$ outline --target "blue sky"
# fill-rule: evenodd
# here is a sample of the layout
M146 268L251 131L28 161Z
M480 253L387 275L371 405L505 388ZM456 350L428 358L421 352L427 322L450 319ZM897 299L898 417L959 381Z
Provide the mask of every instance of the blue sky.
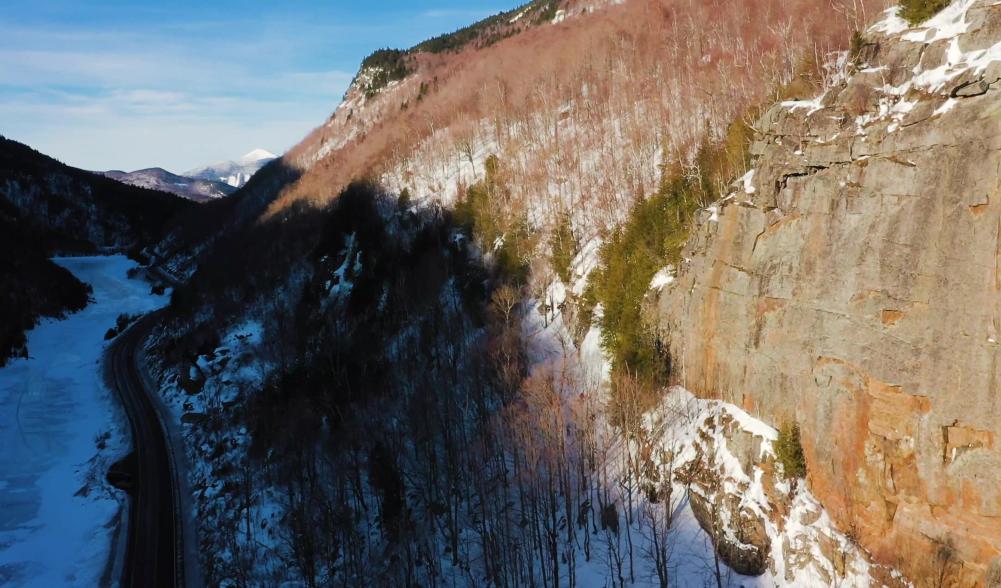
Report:
M363 57L378 47L406 47L521 3L516 0L308 1L263 2L203 1L143 2L73 0L12 2L0 0L0 134L27 144L70 165L97 170L160 166L179 173L205 163L236 158L256 147L278 152L288 149L334 110Z

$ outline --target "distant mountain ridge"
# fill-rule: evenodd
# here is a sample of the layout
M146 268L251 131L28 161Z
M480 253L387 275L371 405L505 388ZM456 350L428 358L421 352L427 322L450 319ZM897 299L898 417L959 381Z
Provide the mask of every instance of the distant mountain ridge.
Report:
M236 160L225 161L187 171L183 175L189 178L223 183L234 188L239 188L246 184L253 175L265 165L279 156L258 147Z
M159 167L154 167L128 172L113 170L101 173L106 176L129 185L168 192L192 200L200 202L225 197L236 191L237 187L220 181L178 175Z

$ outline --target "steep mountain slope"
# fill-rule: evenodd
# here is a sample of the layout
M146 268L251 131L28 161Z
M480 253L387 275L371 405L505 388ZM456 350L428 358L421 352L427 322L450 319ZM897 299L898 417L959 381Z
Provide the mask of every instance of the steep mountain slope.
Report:
M804 486L775 462L776 431L727 404L690 400L684 391L650 390L617 373L610 383L599 330L586 312L576 313L601 246L634 207L679 169L692 173L708 148L732 141L731 130L778 94L808 99L816 80L829 73L814 58L847 46L853 21L834 5L809 1L703 2L636 0L623 3L538 2L410 50L373 53L333 117L229 199L207 204L152 250L161 266L191 282L175 291L168 320L147 347L185 436L209 582L406 585L620 585L634 580L660 584L802 585L824 577L832 584L862 585L900 582L834 525ZM727 170L744 173L740 136Z
M301 176L301 171L286 164L284 158L279 158L266 165L245 185L227 198L208 201L195 208L190 208L173 218L168 225L166 237L145 251L160 270L181 280L191 277L200 265L215 264L215 268L224 270L221 275L232 277L229 268L250 264L261 256L267 256L273 243L256 238L254 234L260 227L257 222L278 195ZM213 281L211 271L201 271L201 277ZM209 255L228 247L227 254ZM308 232L295 238L309 238ZM230 244L217 247L220 241ZM214 280L218 284L223 284L224 280ZM245 271L250 272L252 268L248 266Z
M4 319L0 331L0 366L12 354L25 355L23 331L34 325L39 316L56 316L67 310L78 310L87 303L87 289L64 269L47 260L53 254L76 254L103 251L135 251L162 238L169 219L190 204L170 194L127 186L105 177L64 165L19 143L0 137L0 240L4 253L0 268L0 286L3 290L0 314Z
M795 420L801 424L811 487L837 521L877 555L925 585L996 585L1001 575L1001 414L998 409L1001 209L998 204L999 137L997 80L1001 78L1001 11L993 1L958 0L924 25L913 29L891 13L866 32L855 64L846 64L850 76L813 100L784 102L770 109L757 125L754 166L734 192L705 215L689 246L675 283L660 292L659 320L677 366L677 380L701 395L728 399L774 423Z
M405 75L373 90L368 80L378 69L364 68L332 118L286 155L287 162L306 172L275 207L300 199L321 202L335 195L354 178L374 175L398 190L407 187L414 197L454 200L457 186L468 186L478 179L476 168L492 153L510 170L515 201L546 199L538 206L552 213L575 206L591 211L587 225L603 225L618 218L636 196L656 190L660 163L688 159L707 133L716 140L743 110L764 100L774 85L792 78L804 58L799 48L815 43L819 53L842 42L849 24L839 17L830 27L832 8L809 2L688 3L641 0L632 2L558 2L560 18L555 20L538 1L527 6L528 14L518 21L533 25L488 45L438 53L412 51L403 57Z
M223 183L233 188L239 188L245 185L256 172L278 156L263 149L255 149L236 160L222 162L189 170L182 175L185 177Z
M747 110L769 101L774 89L800 74L817 75L812 56L843 45L854 20L830 6L804 0L791 2L686 3L663 0L637 0L629 2L562 2L535 1L508 13L404 51L378 51L364 64L342 103L328 121L280 158L287 185L259 193L254 202L266 199L270 215L301 204L322 208L356 178L373 178L400 193L405 189L414 200L454 203L467 187L484 177L480 170L489 154L498 157L510 194L508 206L513 215L528 215L534 229L549 230L551 221L573 211L574 237L580 247L621 222L636 198L657 190L663 164L691 163L701 143L721 140L730 125ZM215 236L208 230L192 243L203 243ZM243 220L253 206L240 205Z
M207 179L201 179L177 175L160 168L150 168L129 172L114 170L101 173L106 176L129 185L171 193L198 202L225 197L235 192L238 187L222 181Z

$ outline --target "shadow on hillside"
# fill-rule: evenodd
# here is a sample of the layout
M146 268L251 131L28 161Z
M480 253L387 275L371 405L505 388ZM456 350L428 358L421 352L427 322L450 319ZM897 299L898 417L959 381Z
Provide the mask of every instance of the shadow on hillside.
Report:
M259 216L275 196L259 200L253 206L244 201L228 205L233 215L252 208L255 214L242 222L225 221L226 227L200 259L198 269L189 282L175 289L168 313L183 334L170 349L170 359L180 362L203 353L218 342L219 329L252 310L284 325L275 344L282 354L294 359L322 347L332 325L328 316L331 298L336 298L339 316L351 321L379 320L377 328L394 328L409 317L429 311L438 301L449 280L453 280L467 311L480 322L489 287L488 275L478 259L471 254L451 213L437 206L415 207L371 183L354 183L329 204L319 208L300 201L262 220ZM260 187L240 194L241 199L260 198ZM361 349L379 337L373 337L358 341ZM273 170L271 182L289 170Z
M279 197L283 190L297 181L302 175L301 171L285 163L282 157L270 162L260 170L240 189L228 197L210 201L188 209L172 221L166 239L159 246L160 257L167 259L178 256L196 256L199 252L211 249L216 241L239 233L263 214L269 204Z
M438 207L417 207L369 183L355 183L323 209L297 204L263 221L246 223L220 236L189 283L176 288L168 311L170 318L160 348L190 394L199 394L205 408L194 425L210 436L235 426L245 427L251 441L236 468L227 452L212 450L199 457L212 466L215 479L235 495L261 485L277 488L290 515L275 532L308 539L307 551L294 555L305 576L313 577L309 561L323 558L357 531L351 521L365 509L344 494L353 450L370 455L374 492L381 497L380 527L393 545L413 527L402 489L394 444L402 438L433 434L435 445L447 442L437 437L443 430L479 426L459 413L473 404L485 419L487 407L501 404L483 335L491 280L449 213ZM185 379L202 357L223 358L268 374L261 382L226 384L227 371L206 375L188 387ZM249 357L219 348L227 331L248 320L260 321L263 335ZM239 386L241 394L223 404L216 397L220 385ZM209 543L231 537L229 529L203 529ZM233 572L210 563L209 582ZM401 435L381 415L400 415ZM456 452L466 441L449 437L449 451ZM360 441L359 450L346 449ZM342 504L336 513L327 507Z

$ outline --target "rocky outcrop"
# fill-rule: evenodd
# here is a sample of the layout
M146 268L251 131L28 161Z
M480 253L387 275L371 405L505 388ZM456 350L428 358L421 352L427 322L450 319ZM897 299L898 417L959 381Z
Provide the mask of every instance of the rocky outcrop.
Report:
M707 533L720 560L738 574L761 577L762 583L786 586L888 586L896 588L904 585L890 568L872 563L868 554L857 545L855 537L836 527L828 514L803 484L784 476L773 449L779 433L730 403L696 398L679 386L664 392L662 403L645 417L646 434L636 436L637 456L654 455L658 466L642 468L647 474L672 470L673 493L662 498L669 502L683 496L699 526ZM643 478L643 487L664 488L664 478ZM644 452L645 443L652 443L657 450Z
M784 527L782 518L788 514L790 505L789 494L777 492L773 454L767 449L771 440L744 430L725 407L720 412L702 420L695 444L695 459L680 469L679 476L689 488L688 494L693 513L700 526L712 537L716 552L729 567L740 574L758 576L769 570L772 542L765 521L774 523L778 528ZM746 500L746 496L756 494L765 500L762 506ZM726 456L733 456L737 463L725 468ZM760 484L761 492L750 492L752 484Z
M717 527L713 513L724 507L718 502L709 500L697 494L691 494L692 510L701 527L714 537L720 557L731 569L740 574L755 576L763 574L768 568L768 553L770 546L763 523L755 516L738 519L733 526L736 537L731 539ZM735 496L725 495L729 502L736 502L740 499ZM742 511L736 511L740 514L746 514Z
M836 520L880 560L898 567L916 581L952 585L984 585L1001 552L1001 297L1001 7L992 1L958 0L922 28L910 29L892 14L869 30L859 62L818 100L779 103L759 121L753 169L711 214L702 215L674 284L658 293L656 320L670 347L678 381L699 394L730 399L774 424L793 418L802 425L810 488Z

